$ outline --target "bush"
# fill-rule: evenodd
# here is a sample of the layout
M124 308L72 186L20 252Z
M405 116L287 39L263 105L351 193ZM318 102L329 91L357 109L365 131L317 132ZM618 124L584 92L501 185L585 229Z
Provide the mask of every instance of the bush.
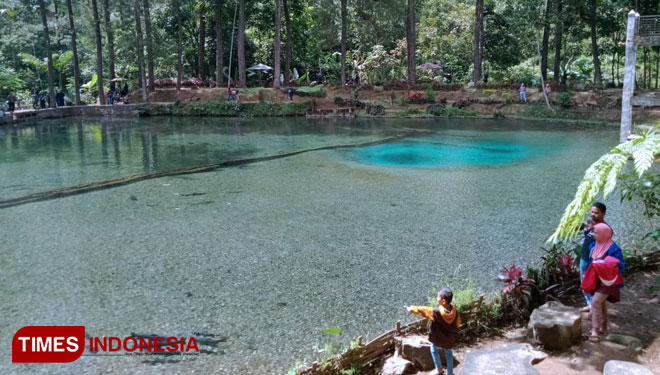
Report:
M338 96L335 96L333 101L334 101L335 104L340 105L344 105L346 101L342 97Z
M427 102L431 103L435 102L435 94L432 88L430 86L425 92Z
M426 112L434 116L443 116L445 113L445 105L441 104L433 104L429 106L428 106L426 110Z
M514 264L510 268L503 267L498 275L500 280L505 283L501 293L502 299L502 306L512 321L524 321L528 319L534 306L534 300L533 295L537 294L537 286L535 280L529 277L523 276L522 268Z
M360 85L361 89L369 91L373 91L374 89L374 85L369 83L365 83Z
M381 116L385 114L385 110L383 106L381 105L369 105L371 106L367 106L366 110L369 115L374 116Z
M411 109L406 109L396 113L396 116L399 117L405 117L418 115L423 113L422 112L415 108L409 108Z
M326 97L327 93L322 85L318 85L314 86L304 86L299 88L295 91L296 95L298 95L302 97L318 97L322 98Z
M497 90L495 89L483 89L482 92L484 95L491 95L497 93Z
M471 117L476 116L476 112L469 110L465 110L461 108L453 107L447 107L442 104L434 104L427 107L426 112L435 116L452 117L456 116L467 117Z
M559 94L559 105L563 108L568 108L571 106L572 102L571 100L572 96L570 92L566 91L563 92Z
M424 104L429 103L428 99L426 94L419 92L418 93L414 93L409 96L408 98L408 102L414 104ZM430 102L432 103L433 101L432 99Z
M361 88L361 86L356 86L358 87L353 88L351 94L351 100L356 101L359 99L359 95Z

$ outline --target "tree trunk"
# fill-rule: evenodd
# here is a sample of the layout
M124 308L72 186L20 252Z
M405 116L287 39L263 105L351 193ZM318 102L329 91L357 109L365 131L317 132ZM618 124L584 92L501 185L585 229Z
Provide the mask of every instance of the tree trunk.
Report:
M144 103L148 101L144 63L143 38L140 15L140 8L138 0L136 0L135 5L136 38L136 46L138 63L139 71L139 79L141 87L142 97Z
M548 55L549 45L550 24L549 19L550 10L549 10L550 6L546 6L544 17L544 25L542 41L541 52L541 73L545 81L547 81Z
M198 77L203 81L205 76L205 49L206 29L204 0L201 0L199 8L199 30L198 53L198 65L197 69L198 73Z
M290 80L292 52L292 44L293 40L291 24L291 19L289 11L288 6L287 0L283 0L283 8L285 19L286 38L285 53L285 60L284 77L285 85L289 85Z
M144 15L145 21L145 36L147 52L148 80L148 87L149 91L153 91L155 88L154 61L153 44L152 40L153 38L152 30L150 9L148 0L143 0Z
M110 16L111 10L110 12L109 0L103 0L104 14L104 20L105 26L108 45L108 50L109 58L108 56L109 72L109 77L112 81L112 79L116 78L115 69L114 39L113 26L111 23Z
M344 87L347 79L346 74L346 66L347 34L347 0L341 0L341 86Z
M281 0L275 0L276 5L275 8L275 22L274 53L273 81L273 89L279 89L280 85L280 79L281 63L280 59L281 51Z
M76 34L71 0L67 0L67 7L69 19L69 24L71 31L71 40L73 56L74 72L74 79L75 101L76 105L81 105L82 103L80 97L80 70L77 49Z
M597 41L596 18L597 7L596 0L590 0L590 18L591 40L591 46L593 59L594 71L594 83L597 87L602 85L602 78L600 62L599 55L599 51Z
M183 74L182 51L182 25L181 12L179 8L180 4L179 0L174 0L174 9L176 10L177 24L178 33L177 46L177 77L176 90L180 91L182 83Z
M215 0L215 20L216 42L216 87L221 87L223 84L223 72L224 68L223 63L223 43L222 20L222 16L223 0Z
M245 46L245 0L239 0L239 21L237 43L238 57L239 87L247 87L246 76Z
M50 40L48 26L47 24L46 11L44 0L39 0L39 5L41 16L47 56L48 66L48 83L50 102L50 107L53 108L55 107L55 94L53 81L54 77L54 70L52 56L50 46Z
M415 85L416 79L415 50L416 51L415 15L415 0L408 0L407 25L407 52L408 74L408 85Z
M483 29L483 17L484 7L483 0L476 0L475 11L475 30L473 46L473 62L474 68L473 75L473 79L475 86L481 80L482 76L482 49L483 37L482 33Z
M659 75L658 71L660 67L660 58L658 54L656 53L655 59L656 58L655 77L655 87L654 87L657 91L658 87L658 79Z
M102 40L99 19L98 7L97 0L92 0L92 7L95 31L96 45L96 49L97 83L99 103L102 105L106 105L106 99L104 94L103 75L103 68L102 45Z
M556 9L556 15L557 21L555 31L555 50L553 76L553 80L559 83L561 74L560 70L561 54L563 27L562 2L562 0L555 0Z

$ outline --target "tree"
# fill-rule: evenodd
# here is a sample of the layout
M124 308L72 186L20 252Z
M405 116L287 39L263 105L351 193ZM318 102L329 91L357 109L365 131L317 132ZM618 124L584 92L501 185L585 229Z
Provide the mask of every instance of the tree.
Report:
M476 0L475 11L474 33L473 50L473 63L474 67L473 76L473 81L475 85L482 79L482 66L483 44L483 24L484 4L483 0Z
M80 96L80 71L77 48L76 33L75 27L72 7L71 0L67 0L67 8L68 12L69 24L71 31L71 40L73 57L74 69L74 80L75 102L77 106L82 104Z
M149 4L149 0L143 0L144 15L145 21L145 36L147 52L148 80L148 87L149 91L153 91L155 88L154 61L153 42L152 40L153 38L150 9Z
M114 39L113 24L112 26L110 16L111 12L110 9L109 0L103 0L104 14L104 19L107 39L108 45L108 54L109 76L110 80L116 78L115 65Z
M408 0L407 21L407 54L408 76L408 82L410 85L414 85L416 80L416 65L415 58L416 50L415 45L416 41L415 24L415 0Z
M589 12L590 16L589 18L590 22L591 42L591 51L593 60L594 70L594 83L597 87L602 85L602 78L600 62L599 55L599 50L597 42L597 28L596 24L597 20L597 5L596 0L589 0Z
M291 18L288 6L288 0L283 0L283 8L285 19L286 42L285 47L285 57L284 80L285 84L288 85L290 81L292 50L293 39L291 23Z
M275 8L275 23L274 51L274 55L273 78L273 89L279 89L280 85L280 76L281 64L280 60L281 40L281 0L275 0L276 5Z
M223 84L223 72L224 68L223 63L223 43L222 20L222 16L223 0L215 0L215 20L216 42L216 87L221 87Z
M239 84L240 87L247 87L246 74L245 47L245 0L239 0L239 22L238 29L237 46L238 62Z
M549 44L550 24L549 16L550 14L550 7L546 5L544 14L543 27L543 32L541 48L541 73L544 81L547 81L548 57Z
M54 86L53 82L54 72L53 60L51 52L49 31L47 23L46 10L44 0L39 0L39 6L41 15L43 30L45 41L45 45L47 57L48 65L48 83L50 102L50 107L54 108L56 104Z
M140 83L143 102L148 102L148 97L147 92L144 63L143 37L141 23L140 9L139 0L135 0L134 8L135 12L136 32L136 46L138 63L139 73L139 81Z
M554 74L554 80L558 83L560 82L560 78L561 72L560 73L561 54L563 26L562 5L562 0L555 0L555 14L556 18L555 33L555 45L554 68L553 70Z
M346 43L347 35L347 0L341 0L341 83L342 87L345 86L346 80L346 57L347 41Z
M199 30L198 53L198 63L197 67L198 73L198 77L202 80L204 80L205 74L205 49L206 33L205 10L205 0L200 0L199 5Z
M106 99L104 94L103 75L103 69L102 46L102 40L99 19L98 7L97 0L92 0L92 7L94 23L96 43L96 63L97 77L98 99L101 105L106 105Z
M179 0L173 0L173 9L175 9L177 22L177 75L176 90L180 91L182 83L183 70L182 55L183 57L182 36L183 33L182 28L182 20Z

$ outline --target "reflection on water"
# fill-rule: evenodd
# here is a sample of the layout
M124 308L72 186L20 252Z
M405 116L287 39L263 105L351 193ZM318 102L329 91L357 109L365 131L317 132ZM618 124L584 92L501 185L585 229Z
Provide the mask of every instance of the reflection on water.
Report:
M3 130L0 136L0 200L55 188L143 173L153 173L243 158L276 154L337 143L358 142L395 134L396 130L375 128L375 123L364 122L359 126L351 127L341 123L327 123L323 126L300 119L239 120L232 119L151 118L147 119L119 119L115 120L75 119L44 121L37 124Z

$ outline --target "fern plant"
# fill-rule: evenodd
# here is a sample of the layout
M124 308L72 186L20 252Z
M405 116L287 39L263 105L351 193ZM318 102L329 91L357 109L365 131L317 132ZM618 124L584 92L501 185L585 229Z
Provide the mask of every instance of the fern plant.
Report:
M657 127L629 141L620 144L601 157L589 167L577 189L574 199L566 208L558 226L547 242L553 242L559 239L567 239L573 237L577 232L584 217L589 210L592 203L601 191L605 197L614 190L620 172L629 159L633 160L635 172L640 176L650 168L655 161L655 156L660 154L660 134Z

